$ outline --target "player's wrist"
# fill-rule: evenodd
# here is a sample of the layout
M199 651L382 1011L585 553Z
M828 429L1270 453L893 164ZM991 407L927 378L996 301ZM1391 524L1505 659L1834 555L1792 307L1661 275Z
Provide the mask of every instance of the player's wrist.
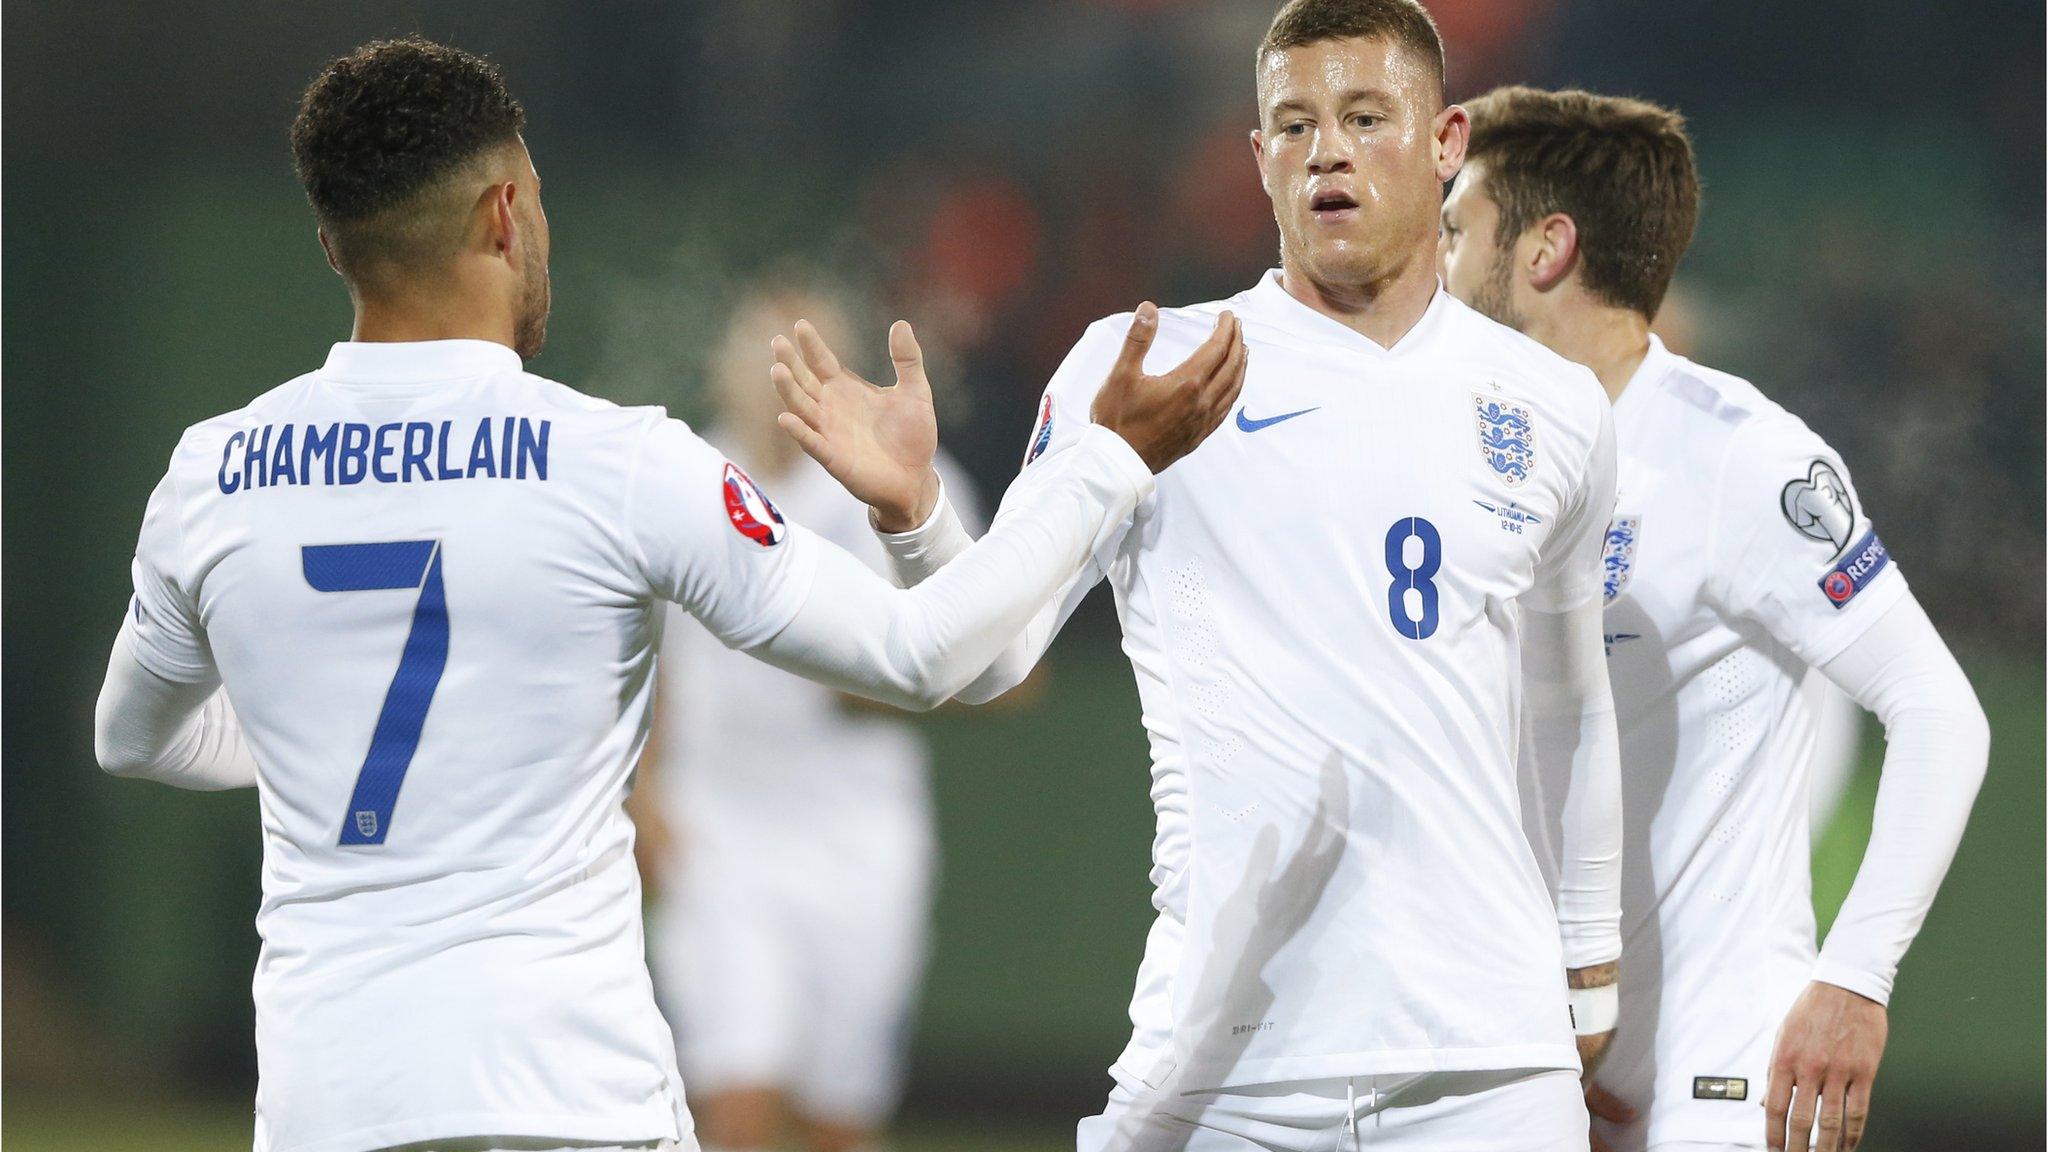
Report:
M1142 503L1156 488L1156 473L1152 466L1124 436L1100 424L1091 424L1082 434L1074 447L1083 451L1093 451L1113 469L1117 475L1133 492L1137 503Z
M942 493L942 485L935 469L928 466L913 496L904 502L870 506L870 524L875 531L893 536L914 532L928 524L937 510Z
M1824 954L1816 963L1810 978L1813 983L1834 990L1845 992L1882 1008L1887 1006L1891 988L1889 982L1859 968L1836 961Z
M1587 987L1576 987L1568 989L1568 1003L1574 1034L1579 1037L1599 1036L1613 1031L1619 1020L1618 983L1610 982Z

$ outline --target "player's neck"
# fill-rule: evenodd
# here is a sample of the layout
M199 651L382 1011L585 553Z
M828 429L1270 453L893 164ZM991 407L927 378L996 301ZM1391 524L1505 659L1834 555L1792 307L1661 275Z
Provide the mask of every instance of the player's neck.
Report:
M1384 349L1391 349L1425 315L1438 287L1433 258L1412 260L1394 274L1372 283L1350 285L1329 283L1312 275L1294 261L1283 257L1282 286L1298 301L1348 327Z
M1650 323L1637 311L1589 304L1575 307L1565 307L1531 317L1525 333L1571 361L1584 365L1594 372L1611 400L1617 402L1649 352Z
M458 292L423 294L373 294L359 291L354 294L355 316L351 339L358 342L407 342L461 339L484 340L517 349L514 318L503 307L492 302L469 298Z

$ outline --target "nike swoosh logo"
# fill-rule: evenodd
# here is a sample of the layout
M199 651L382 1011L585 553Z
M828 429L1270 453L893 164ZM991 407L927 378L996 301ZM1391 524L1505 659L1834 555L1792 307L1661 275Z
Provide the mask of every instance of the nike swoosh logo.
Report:
M1319 410L1319 408L1309 408L1261 419L1249 419L1244 408L1240 408L1236 418L1236 425L1243 432L1251 433L1284 421Z

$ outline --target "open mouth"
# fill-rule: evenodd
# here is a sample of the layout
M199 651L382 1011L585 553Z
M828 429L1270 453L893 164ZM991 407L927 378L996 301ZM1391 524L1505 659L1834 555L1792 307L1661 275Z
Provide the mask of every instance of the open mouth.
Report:
M1345 192L1331 190L1315 193L1311 199L1311 213L1318 221L1333 222L1349 219L1359 207L1358 203Z

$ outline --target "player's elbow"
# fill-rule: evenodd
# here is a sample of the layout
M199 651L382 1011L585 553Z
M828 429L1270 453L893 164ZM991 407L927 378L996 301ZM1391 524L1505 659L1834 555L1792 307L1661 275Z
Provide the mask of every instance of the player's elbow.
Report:
M104 687L95 705L93 737L95 759L100 768L109 775L120 777L132 777L140 775L147 767L147 760L138 750L115 737L113 720L112 693Z
M961 686L962 677L947 674L943 656L920 651L916 646L899 646L899 655L889 662L894 670L883 687L867 694L896 708L917 713L929 712L947 701Z
M951 685L914 677L893 688L883 702L902 710L917 713L931 712L951 698Z
M1005 695L1025 679L1024 675L1011 675L1007 669L1000 663L961 689L953 698L964 704L978 706L990 703Z
M1973 794L1981 784L1987 770L1992 735L1987 715L1973 693L1967 693L1960 702L1953 722L1956 745L1961 752L1960 761L1967 778L1963 782Z
M140 750L111 739L105 729L95 731L95 758L100 768L108 775L121 778L148 778L155 763L155 758Z
M939 692L921 693L904 706L906 710L917 713L926 713L936 709L948 701L951 697Z
M977 682L961 690L954 698L964 705L978 706L990 703L999 697L1007 690L1007 686L999 685L993 686Z
M1966 676L1952 661L1938 675L1927 677L1914 695L1918 705L1905 711L1901 724L1887 724L1887 735L1909 724L1921 725L1936 746L1944 749L1953 774L1948 785L1975 793L1986 773L1992 736L1989 720Z

